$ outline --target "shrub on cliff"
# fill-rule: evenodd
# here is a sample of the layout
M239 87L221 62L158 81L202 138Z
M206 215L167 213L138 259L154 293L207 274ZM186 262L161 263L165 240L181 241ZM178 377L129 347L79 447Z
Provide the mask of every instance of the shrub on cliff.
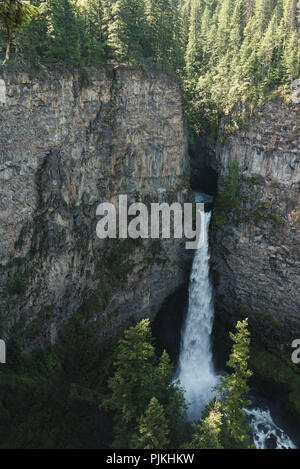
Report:
M239 202L239 199L237 195L239 187L240 173L238 161L234 161L229 164L229 168L223 191L218 194L215 204L214 209L214 221L216 226L220 226L227 221L227 214L237 206Z

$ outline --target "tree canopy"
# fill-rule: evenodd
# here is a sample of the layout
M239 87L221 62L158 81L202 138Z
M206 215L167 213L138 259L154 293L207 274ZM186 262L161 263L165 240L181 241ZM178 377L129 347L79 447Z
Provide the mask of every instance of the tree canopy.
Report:
M115 436L114 447L119 448L126 448L147 447L152 444L157 447L161 445L166 446L170 439L174 445L179 444L182 433L186 406L182 389L173 380L174 371L167 352L163 352L161 357L157 358L150 329L150 322L147 318L138 323L135 327L131 327L125 331L124 338L120 340L115 350L114 373L108 382L109 393L103 401L102 406L113 411Z
M234 111L238 114L237 106L246 102L251 106L263 102L265 98L275 92L284 98L289 94L291 81L300 77L300 50L299 43L300 21L300 0L174 0L31 0L31 4L23 0L0 0L0 22L11 43L12 31L16 30L12 46L14 52L25 60L36 62L65 60L77 66L101 65L112 59L150 66L155 63L168 68L180 77L185 95L186 110L191 128L196 134L203 133L213 138L221 115ZM39 21L29 21L38 14L37 6L40 10ZM4 34L2 40L2 51L7 48Z
M7 42L4 63L9 59L10 51L10 44L13 30L17 29L29 23L34 16L37 17L41 11L35 6L31 5L28 1L22 0L0 0L0 22L1 28L5 30L7 34Z

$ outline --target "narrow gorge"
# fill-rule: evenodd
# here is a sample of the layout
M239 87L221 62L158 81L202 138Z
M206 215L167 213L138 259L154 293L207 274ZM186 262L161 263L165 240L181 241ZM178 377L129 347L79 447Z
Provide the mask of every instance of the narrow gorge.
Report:
M300 23L300 0L0 0L0 449L100 449L100 464L158 465L166 463L202 464L202 450L300 449ZM261 451L248 451L247 456L262 455Z
M225 118L221 125L216 146L208 148L205 141L198 141L189 161L188 134L183 110L181 89L178 80L164 72L146 71L125 65L111 65L102 70L90 69L88 82L82 74L43 70L39 77L33 78L27 73L4 73L1 84L5 96L0 107L0 166L1 192L0 290L1 334L8 344L8 362L14 371L16 351L26 357L39 350L58 347L59 353L63 350L64 366L80 384L72 382L71 389L75 394L76 416L80 415L76 406L84 404L83 418L100 419L101 444L105 447L111 443L111 417L95 411L99 396L90 391L90 384L76 374L64 354L72 349L91 358L79 341L90 336L100 352L100 370L106 367L106 354L129 326L146 317L152 319L154 335L161 350L166 348L177 368L176 376L187 391L185 396L189 404L188 421L196 420L214 395L213 388L227 371L225 362L228 357L228 333L240 319L249 318L252 345L250 366L253 370L253 406L246 410L252 430L252 440L258 448L295 448L299 444L299 433L292 425L300 419L299 395L300 383L299 369L290 362L291 341L300 337L299 294L299 189L300 179L298 103L288 105L279 100L270 101L243 121L241 125L229 131ZM193 199L191 185L196 193L196 202L205 202L206 209L201 215L205 237L204 244L194 253L186 250L183 239L155 240L99 240L96 235L96 208L100 202L115 202L120 194L127 194L130 202L158 203L189 202ZM12 404L7 397L12 391L24 399L19 382L5 379L1 406L8 425ZM236 163L235 197L232 206L222 207L222 198L234 163ZM280 412L270 404L270 390L273 386L279 403L284 402ZM28 385L26 400L33 384Z

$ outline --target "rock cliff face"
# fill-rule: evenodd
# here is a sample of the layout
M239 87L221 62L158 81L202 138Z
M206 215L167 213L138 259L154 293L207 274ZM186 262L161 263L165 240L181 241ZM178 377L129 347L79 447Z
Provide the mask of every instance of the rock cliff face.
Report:
M188 196L183 177L189 170L180 88L175 80L162 73L148 73L124 67L103 71L89 70L90 77L75 74L63 75L54 71L45 73L37 79L30 79L25 73L4 75L1 89L5 94L0 110L0 300L1 320L6 330L6 336L15 335L24 348L55 342L60 328L75 313L84 321L95 329L102 344L108 341L133 318L153 317L165 298L183 282L184 274L182 270L183 243L179 240L145 242L101 240L96 237L96 208L100 202L115 201L119 194L128 194L130 201L141 200L147 202L185 200Z
M217 312L222 319L232 324L244 316L249 316L255 338L262 343L291 350L291 339L300 338L300 135L299 126L300 106L295 102L289 106L277 101L267 104L250 118L248 125L225 138L225 123L221 131L220 142L217 148L215 166L219 175L219 188L222 192L230 163L235 160L239 162L240 184L237 206L227 215L225 220L213 228L212 237L212 254L213 268L215 275Z

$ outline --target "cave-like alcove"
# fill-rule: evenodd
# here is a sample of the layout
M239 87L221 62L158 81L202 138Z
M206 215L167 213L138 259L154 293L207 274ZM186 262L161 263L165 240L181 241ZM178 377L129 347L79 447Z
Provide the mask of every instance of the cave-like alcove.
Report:
M199 138L196 141L195 148L190 151L191 173L191 186L194 191L201 192L211 195L215 197L218 191L218 174L215 168L215 160L214 156L208 147L206 142Z
M191 178L191 186L193 191L206 193L215 197L217 194L218 180L218 176L215 170L209 167L203 167L199 170L198 174L192 173Z
M181 337L181 332L186 314L188 301L188 285L186 284L177 289L176 291L167 298L157 315L152 325L152 330L156 343L157 351L160 355L164 349L167 351L174 365L177 366L180 349Z

